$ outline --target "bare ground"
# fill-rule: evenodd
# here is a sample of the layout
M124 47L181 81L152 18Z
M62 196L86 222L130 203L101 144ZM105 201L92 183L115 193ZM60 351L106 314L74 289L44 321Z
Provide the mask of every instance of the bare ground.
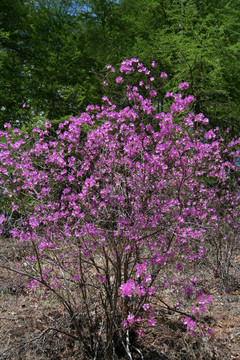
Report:
M70 334L72 330L68 326L68 321L59 305L50 294L43 300L39 301L30 294L26 289L16 286L16 277L13 273L0 269L0 360L27 360L50 359L55 360L88 359L79 350L77 343L63 333L56 331L56 329L67 329ZM139 349L147 349L144 359L190 359L217 359L221 360L240 359L240 282L227 292L223 291L216 280L207 275L207 286L210 294L214 295L214 303L206 318L206 323L214 330L214 334L207 339L193 340L185 334L179 314L166 311L159 311L158 325L140 342ZM1 239L1 252L13 262L21 256L16 247L6 239ZM140 355L136 352L134 359L141 359ZM240 259L236 258L235 263L240 265Z

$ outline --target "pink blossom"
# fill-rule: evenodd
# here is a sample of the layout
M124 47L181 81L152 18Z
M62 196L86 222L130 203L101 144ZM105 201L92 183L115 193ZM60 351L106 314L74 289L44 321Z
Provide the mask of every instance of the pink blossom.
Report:
M123 81L122 77L120 76L118 77L117 77L115 81L117 82L115 83L122 83Z
M113 67L111 66L113 65L107 65L107 69L111 71L111 72L115 72L115 68Z
M213 130L210 130L206 133L205 133L204 137L208 140L209 140L216 137L216 135L215 135Z
M138 262L136 266L137 270L137 278L141 277L142 272L147 270L146 261L141 264L138 264Z
M4 126L4 128L10 129L11 128L11 124L9 123L5 123Z
M185 317L184 320L184 324L188 326L186 327L190 330L193 330L195 326L196 325L194 320L190 319L189 317Z
M148 288L148 293L149 295L153 295L155 293L156 289L156 288L152 286Z
M150 304L147 303L142 306L142 308L145 310L143 311L147 311L150 307Z
M78 273L77 276L76 274L73 278L73 281L79 281L80 277Z
M135 290L139 297L140 296L141 298L141 296L145 296L146 294L146 289L144 287L137 285L135 288Z
M128 323L125 319L123 322L123 325L126 329L128 327Z
M192 283L197 283L198 281L199 280L195 277L190 279Z
M45 123L45 127L48 128L50 128L52 126L50 122L51 121L46 121Z
M187 82L182 82L184 83L180 83L178 87L180 89L188 89L189 85Z
M168 77L167 73L163 72L161 72L161 76L160 74L161 78L165 78L164 79Z
M30 224L32 228L36 228L39 224L39 221L35 218L37 217L31 216L29 219L29 224Z
M207 305L203 304L202 305L201 304L199 308L200 312L204 313L206 310L206 306Z
M134 315L133 314L129 314L127 318L129 326L132 326L134 322Z
M157 92L154 90L150 90L150 92L149 93L151 97L156 97L157 96Z
M151 326L155 326L156 322L156 320L152 317L150 317L148 321L148 325Z
M132 297L133 289L135 288L135 284L134 281L135 280L129 279L126 283L121 285L120 288L122 298L123 297L128 296L128 297Z
M6 219L4 214L3 213L0 217L0 225L4 222L5 222Z
M144 278L146 282L150 282L152 279L151 275L150 274L146 274Z
M129 253L130 253L131 249L131 246L129 245L128 244L125 248L126 252Z

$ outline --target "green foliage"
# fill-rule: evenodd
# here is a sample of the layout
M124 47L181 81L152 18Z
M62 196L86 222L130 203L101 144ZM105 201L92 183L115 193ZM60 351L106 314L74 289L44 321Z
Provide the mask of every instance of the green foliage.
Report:
M238 5L228 1L222 1L212 2L191 0L171 1L150 1L140 0L138 11L133 10L131 17L131 23L138 24L137 31L138 35L134 44L135 54L142 59L156 60L160 67L169 74L171 89L175 89L177 84L182 81L187 81L190 85L190 91L196 98L195 111L202 112L208 116L212 125L219 125L223 127L239 127L239 79L240 67L238 59L240 54L239 40L239 16ZM130 6L127 11L131 11ZM125 4L130 3L126 0Z

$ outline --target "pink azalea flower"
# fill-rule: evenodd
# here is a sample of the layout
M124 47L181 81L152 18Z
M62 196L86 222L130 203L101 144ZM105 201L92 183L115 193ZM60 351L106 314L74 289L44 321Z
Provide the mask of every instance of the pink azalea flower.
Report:
M188 89L189 85L187 82L183 82L185 83L180 83L178 87L180 89Z
M150 304L146 304L148 303L145 304L142 306L144 310L145 311L146 311L150 308Z
M122 298L123 297L128 296L128 297L132 297L133 290L135 286L135 284L133 280L131 279L129 279L126 283L121 285L120 288Z
M157 92L154 90L150 90L150 92L149 93L151 97L156 97L157 96Z
M164 79L168 77L167 73L163 72L161 72L161 76L160 74L161 78L165 78Z
M129 326L132 326L134 322L134 315L133 314L129 314L127 318Z
M118 77L117 77L115 81L117 82L115 83L122 83L123 81L122 77L120 76Z
M184 320L184 324L188 326L186 327L190 330L193 330L196 324L195 325L195 321L194 321L188 317L187 316Z

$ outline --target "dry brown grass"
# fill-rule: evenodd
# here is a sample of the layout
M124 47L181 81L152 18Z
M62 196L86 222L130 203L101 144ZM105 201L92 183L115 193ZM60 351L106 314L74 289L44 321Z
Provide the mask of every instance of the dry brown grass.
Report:
M82 353L78 344L74 339L53 329L61 329L74 336L74 332L67 317L61 307L52 294L48 293L44 300L39 301L26 289L16 286L16 275L6 270L1 270L0 275L0 360L36 360L41 359L64 360L78 359L89 360L88 355ZM208 270L208 264L199 264L195 271L214 298L214 304L205 317L206 324L214 330L214 335L208 338L197 339L189 337L186 332L181 320L181 315L163 308L160 304L156 303L157 325L150 331L146 332L144 339L135 341L136 349L132 351L133 359L148 359L155 360L159 359L206 360L215 359L224 360L240 358L240 286L235 285L227 292L223 292L219 279L214 279ZM12 241L7 239L0 239L2 255L7 257L13 263L23 255L24 250L19 251ZM235 257L235 269L240 265L240 258ZM171 299L166 297L167 302L171 303ZM122 351L119 350L119 359ZM122 360L127 358L123 355Z

